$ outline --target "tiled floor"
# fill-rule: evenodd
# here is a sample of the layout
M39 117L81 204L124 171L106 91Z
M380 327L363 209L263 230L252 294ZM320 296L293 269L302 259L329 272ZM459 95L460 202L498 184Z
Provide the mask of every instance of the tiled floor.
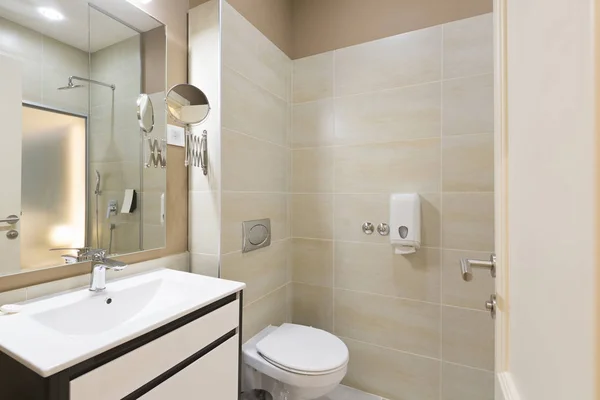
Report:
M326 396L320 398L317 400L382 400L381 397L366 393L343 385L339 385L333 392Z

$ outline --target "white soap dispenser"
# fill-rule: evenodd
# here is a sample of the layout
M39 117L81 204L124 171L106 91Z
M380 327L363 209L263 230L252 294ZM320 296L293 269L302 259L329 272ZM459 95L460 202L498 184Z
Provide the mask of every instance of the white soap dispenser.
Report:
M392 194L390 197L390 240L396 254L409 254L414 253L420 248L421 242L421 213L420 198L418 194L410 193L412 194Z

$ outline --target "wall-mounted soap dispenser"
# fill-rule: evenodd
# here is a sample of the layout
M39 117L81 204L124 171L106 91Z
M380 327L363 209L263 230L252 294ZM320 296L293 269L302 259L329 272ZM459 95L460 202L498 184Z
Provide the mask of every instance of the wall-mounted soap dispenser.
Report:
M420 198L418 194L392 194L390 197L390 240L396 254L409 254L414 253L420 248L421 242L421 213Z

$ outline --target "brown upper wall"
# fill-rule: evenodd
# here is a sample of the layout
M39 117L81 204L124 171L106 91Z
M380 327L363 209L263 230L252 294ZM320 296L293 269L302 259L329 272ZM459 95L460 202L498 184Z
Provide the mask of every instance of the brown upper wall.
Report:
M233 7L286 54L291 57L293 53L292 26L292 20L293 0L228 0L228 3ZM190 0L190 9L191 9L210 0Z
M300 58L333 50L435 25L487 13L492 11L492 0L228 0L232 6L292 59ZM194 7L209 0L190 0L190 8Z
M486 13L492 12L492 0L293 0L293 59L300 58L370 41Z

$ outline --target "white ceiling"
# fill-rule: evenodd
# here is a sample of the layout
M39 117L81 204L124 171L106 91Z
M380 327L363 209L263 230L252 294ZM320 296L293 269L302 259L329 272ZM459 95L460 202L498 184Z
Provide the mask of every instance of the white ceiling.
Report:
M135 30L91 8L88 21L88 1L84 0L0 0L0 16L62 42L87 52L89 47L91 53L133 36L140 32L144 32L158 27L162 24L125 0L93 0L89 1L108 13L115 16L137 30ZM41 15L37 10L41 7L54 8L66 17L60 21L52 21ZM90 25L91 34L88 46L88 25Z

